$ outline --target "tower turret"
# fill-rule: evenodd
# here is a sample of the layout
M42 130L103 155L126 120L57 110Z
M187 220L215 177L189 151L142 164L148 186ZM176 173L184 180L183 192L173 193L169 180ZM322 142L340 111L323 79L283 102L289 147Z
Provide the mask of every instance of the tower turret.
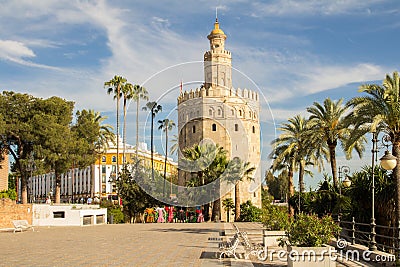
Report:
M204 54L204 64L205 86L206 90L211 87L220 87L226 92L221 94L226 95L232 86L231 71L231 53L224 48L225 44L226 36L222 29L220 29L218 20L217 18L214 24L214 28L207 37L210 42L210 50Z

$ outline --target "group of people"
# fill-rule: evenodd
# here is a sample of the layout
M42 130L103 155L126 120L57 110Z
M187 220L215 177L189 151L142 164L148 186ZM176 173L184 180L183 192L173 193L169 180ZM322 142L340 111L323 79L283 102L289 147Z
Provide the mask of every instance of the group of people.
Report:
M180 223L189 222L193 222L193 223L197 222L199 223L204 222L204 216L201 207L196 207L196 212L185 210L181 207L179 209L173 206L167 206L163 207L146 208L144 212L144 223L163 223L182 222Z

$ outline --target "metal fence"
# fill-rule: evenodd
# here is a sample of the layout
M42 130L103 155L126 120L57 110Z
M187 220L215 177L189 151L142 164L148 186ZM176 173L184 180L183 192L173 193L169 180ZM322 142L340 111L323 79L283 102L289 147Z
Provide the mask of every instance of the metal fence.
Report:
M352 221L347 221L341 220L339 215L337 221L342 231L338 234L339 238L345 239L352 244L359 244L364 245L369 247L371 244L371 239L374 234L378 250L397 255L398 257L400 254L400 227L391 227L379 225L375 225L375 228L372 224L362 223L356 223L354 217L352 217ZM397 223L400 225L400 222Z

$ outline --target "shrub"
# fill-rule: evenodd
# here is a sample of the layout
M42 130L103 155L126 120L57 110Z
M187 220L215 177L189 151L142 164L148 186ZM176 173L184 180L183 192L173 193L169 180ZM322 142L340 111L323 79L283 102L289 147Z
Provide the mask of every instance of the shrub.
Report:
M247 202L241 204L240 207L240 221L253 222L259 222L261 221L261 217L262 211L261 209L253 205L249 199Z
M291 246L310 247L320 247L324 244L326 244L339 232L340 228L334 221L331 216L326 216L319 218L315 215L307 215L302 213L298 215L294 221L290 224L288 232L288 240Z
M6 190L0 191L0 198L8 198L12 200L16 200L17 196L15 189L8 189L10 190Z
M287 209L287 207L277 206L270 204L263 206L261 221L266 228L268 230L272 230L277 231L286 230L289 228L290 220Z

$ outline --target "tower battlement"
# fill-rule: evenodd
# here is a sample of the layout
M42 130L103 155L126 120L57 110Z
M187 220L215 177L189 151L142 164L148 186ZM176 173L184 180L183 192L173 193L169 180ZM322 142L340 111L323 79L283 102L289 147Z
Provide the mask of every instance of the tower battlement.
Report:
M235 88L227 89L228 88L222 89L219 87L212 86L206 90L204 87L193 89L189 91L185 91L180 94L178 98L178 104L182 104L184 102L188 100L199 98L204 98L211 97L209 98L222 97L236 97L246 101L247 100L254 102L259 102L259 97L258 92L245 88L243 89L239 88L233 89Z
M217 55L225 54L231 56L231 52L227 50L216 51L212 50L209 50L204 53L204 57L206 57L210 56L214 54L219 54Z

